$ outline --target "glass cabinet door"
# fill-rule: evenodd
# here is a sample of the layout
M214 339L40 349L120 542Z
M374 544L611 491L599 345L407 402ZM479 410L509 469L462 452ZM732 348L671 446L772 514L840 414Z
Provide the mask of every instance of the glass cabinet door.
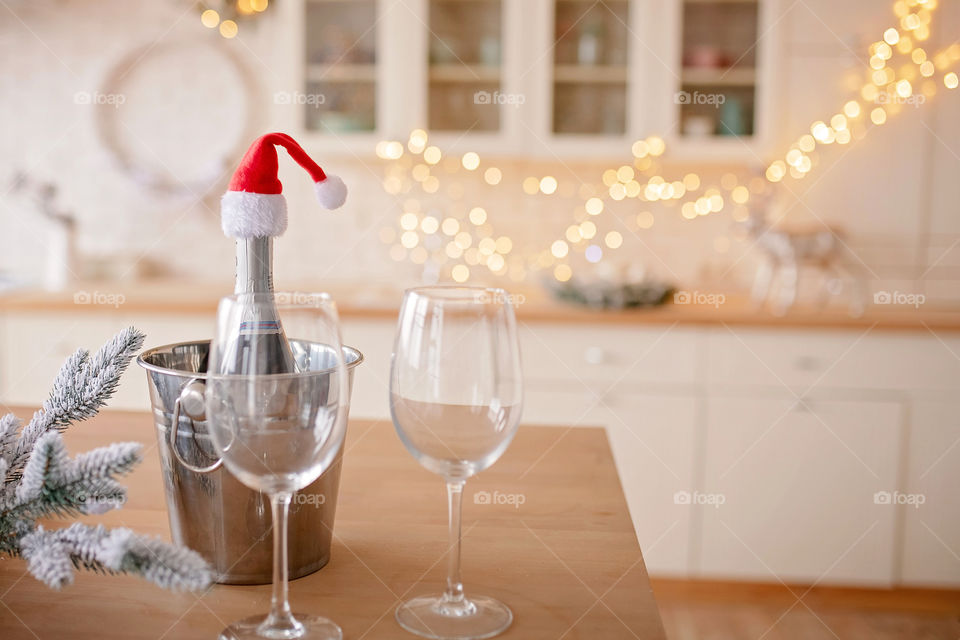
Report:
M627 129L629 12L629 0L559 0L555 3L553 87L553 132L559 134L625 135Z
M681 49L682 62L681 87L675 98L679 111L681 135L686 139L753 136L755 126L755 119L758 36L758 0L684 0L683 7Z
M302 97L305 129L322 133L367 132L376 130L376 31L377 27L376 0L307 0L305 14L305 91Z
M501 93L502 24L503 9L501 0L429 0L428 69L428 128L437 131L495 132L500 129L502 107L508 97Z

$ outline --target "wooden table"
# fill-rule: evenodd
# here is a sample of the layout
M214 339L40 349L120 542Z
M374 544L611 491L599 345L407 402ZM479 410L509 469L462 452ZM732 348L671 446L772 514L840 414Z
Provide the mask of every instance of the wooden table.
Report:
M463 574L467 591L491 595L510 605L515 614L514 624L501 638L531 640L642 638L660 640L666 638L603 429L522 427L507 453L493 467L467 483L464 502ZM445 490L441 479L421 468L404 449L388 423L353 420L350 424L330 564L318 572L290 583L293 610L322 614L339 623L348 639L415 638L399 628L392 615L397 604L410 596L441 591L444 580L446 540ZM75 583L61 592L50 591L27 573L22 559L1 559L0 564L0 639L213 639L227 622L269 609L270 586L215 586L199 594L167 592L130 576L102 576L79 572ZM106 412L96 419L73 426L65 438L72 454L115 441L139 441L147 444L143 463L126 480L130 499L122 509L86 520L170 537L151 418L147 413ZM473 495L481 491L524 496L521 504L476 504Z

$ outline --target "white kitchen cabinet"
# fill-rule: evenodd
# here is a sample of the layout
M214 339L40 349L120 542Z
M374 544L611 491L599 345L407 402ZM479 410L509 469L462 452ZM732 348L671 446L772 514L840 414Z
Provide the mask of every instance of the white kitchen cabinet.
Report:
M917 586L956 586L960 581L960 509L958 505L957 492L960 485L960 402L954 398L935 401L920 401L913 404L907 451L906 481L902 490L906 504L900 507L904 517L903 549L900 571L902 583ZM922 504L915 497L922 496Z
M690 569L690 529L691 505L675 499L677 492L691 491L694 486L695 438L698 398L688 395L647 395L622 386L599 396L590 390L574 383L568 390L529 388L525 394L524 422L581 426L598 426L606 429L624 492L648 570L655 574L669 576L688 576Z
M369 155L378 139L404 139L411 130L423 127L446 153L469 152L548 157L623 157L634 141L656 133L666 136L673 157L752 162L762 154L775 92L773 73L778 47L779 0L610 0L604 4L586 0L404 0L290 0L277 13L289 38L278 45L292 62L271 80L274 119L312 146L331 152ZM706 94L725 97L722 105L700 104L697 99ZM701 50L712 46L715 58L690 57L690 49ZM692 121L708 122L710 130L696 136ZM333 54L340 38L342 55ZM729 130L723 129L736 120L742 123Z
M809 401L810 409L795 407L794 397L731 398L713 397L708 399L703 492L705 504L694 505L702 522L699 576L807 583L834 583L885 586L894 583L895 506L875 503L876 492L893 492L898 486L898 449L904 416L901 405L894 402L865 402Z
M952 496L960 482L960 408L955 393L960 382L960 337L954 332L798 329L521 322L520 335L526 387L523 423L605 427L642 550L653 575L878 585L899 584L948 587L960 586L960 513ZM3 310L0 314L0 403L40 405L64 359L80 347L95 349L122 327L132 324L147 333L147 347L211 337L214 324L209 314L138 311L104 305L64 313L59 310ZM352 417L388 419L389 366L395 319L347 316L341 325L344 342L363 351L366 361L356 370L351 409ZM148 409L146 376L134 365L123 377L110 409ZM924 495L923 505L874 503L877 492L910 496ZM796 392L811 404L810 411L794 408Z

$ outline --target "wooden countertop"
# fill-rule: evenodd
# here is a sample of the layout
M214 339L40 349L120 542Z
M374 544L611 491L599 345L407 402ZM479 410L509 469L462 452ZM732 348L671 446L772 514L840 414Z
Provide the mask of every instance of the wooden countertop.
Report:
M666 639L604 430L583 428L522 427L510 448L498 463L465 485L463 570L466 589L497 597L514 609L515 622L501 638L531 640ZM392 615L397 603L416 594L439 592L444 580L446 537L446 498L441 478L422 469L404 449L389 423L355 420L349 428L330 564L320 571L290 583L293 610L322 614L336 621L350 640L415 638L398 627ZM0 559L0 635L6 640L114 639L214 639L225 623L269 609L270 586L215 586L203 594L169 593L137 578L77 573L76 583L60 592L49 591L25 571L25 561ZM169 538L153 425L147 413L110 412L70 428L65 438L71 455L118 440L145 442L144 462L123 481L129 488L129 502L120 510L85 519ZM522 506L475 504L471 496L480 491L523 494ZM27 418L31 410L16 411Z
M596 310L558 302L541 289L530 288L513 291L521 302L517 307L518 318L530 322L640 326L648 325L741 326L807 328L874 328L879 329L960 331L960 306L946 308L923 305L918 308L906 305L871 305L862 317L851 317L844 308L817 309L797 306L784 317L775 316L767 311L754 309L746 299L728 296L722 304L667 304L657 308L630 310ZM22 289L0 292L0 311L95 313L113 312L132 315L143 314L200 314L212 316L219 298L232 292L230 284L194 283L166 280L155 280L132 284L87 282L79 285L71 292L50 292L34 289ZM396 319L403 291L383 286L341 283L331 287L320 284L301 283L292 290L328 290L337 301L344 318Z

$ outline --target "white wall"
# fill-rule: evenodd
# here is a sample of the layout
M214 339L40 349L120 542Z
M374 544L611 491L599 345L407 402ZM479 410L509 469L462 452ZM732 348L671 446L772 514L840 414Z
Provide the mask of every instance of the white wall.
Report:
M99 91L111 67L132 48L183 38L184 52L162 58L168 64L133 69L129 84L155 82L156 114L141 108L136 131L155 131L149 144L132 144L142 158L155 161L154 150L173 171L186 171L172 155L171 139L183 145L188 163L198 150L224 146L239 126L239 94L224 77L233 72L226 65L192 55L201 43L217 37L201 26L192 4L106 1L16 3L0 24L0 186L16 168L58 181L64 202L80 219L79 248L85 255L125 255L165 264L178 273L209 280L229 279L232 268L232 246L218 231L216 192L205 204L191 205L159 198L142 190L113 166L93 126L97 107L74 104L75 93ZM789 208L789 221L799 224L823 220L847 229L853 249L879 279L878 288L927 291L930 296L956 300L960 267L958 203L960 199L960 92L942 89L934 100L913 112L911 107L855 145L827 150L811 177L790 186L804 201ZM414 280L420 267L392 263L377 236L381 226L395 224L399 201L381 190L382 166L374 161L370 156L321 157L321 163L344 176L353 189L345 211L325 215L311 201L310 188L297 169L285 165L281 170L291 208L291 232L279 242L277 275L279 282L309 279ZM848 82L863 66L865 49L893 20L889 2L808 0L801 3L778 2L781 63L775 132L782 148L805 131L813 120L829 117L849 96ZM620 261L643 261L650 274L682 283L736 289L748 284L753 258L739 260L747 245L734 239L729 253L716 253L713 239L731 234L729 217L722 215L687 223L673 211L648 207L658 215L654 229L627 236ZM464 181L465 201L480 199L503 230L540 247L561 236L580 200L576 197L529 198L517 187L524 176L551 173L572 193L579 180L597 181L604 165L517 162L503 165L507 187L494 191ZM254 29L242 24L241 37L226 44L246 60L262 87L254 106L260 131L290 125L272 103L272 91L288 82L290 62L281 23L267 16ZM0 201L0 237L5 239L0 268L36 277L42 263L45 223L18 198L9 195ZM934 39L943 41L960 31L960 7L944 1L936 12ZM444 212L463 203L440 197L434 203ZM607 167L630 161L627 147L622 158L612 158ZM180 117L184 114L208 113L208 120ZM715 281L735 264L722 283Z

